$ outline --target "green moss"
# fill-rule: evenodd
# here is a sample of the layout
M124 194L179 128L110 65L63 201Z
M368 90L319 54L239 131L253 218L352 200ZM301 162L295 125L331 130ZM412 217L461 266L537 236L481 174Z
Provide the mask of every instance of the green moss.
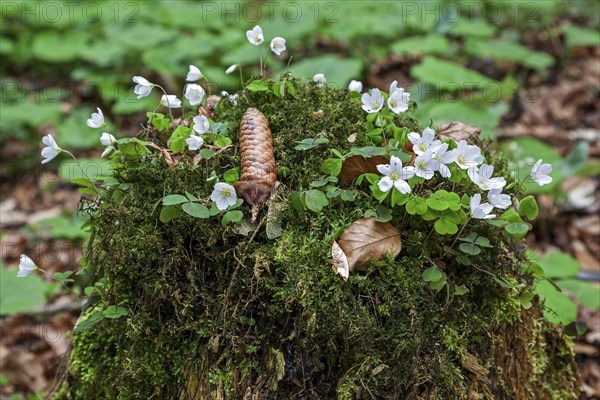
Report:
M226 99L217 105L215 120L229 123L229 135L236 144L240 119L247 107L258 107L270 121L277 164L290 170L270 208L280 210L282 237L269 241L263 229L254 237L241 235L232 226L222 227L218 218L195 219L185 215L168 223L159 222L160 200L164 195L189 193L206 200L212 191L211 174L240 166L237 146L195 166L187 154L171 169L156 152L115 172L116 179L130 186L123 194L100 203L90 203L94 233L87 256L90 271L96 279L106 279L106 290L99 305L122 305L130 311L126 317L99 322L90 332L75 332L68 375L58 392L57 398L97 399L180 398L334 398L348 399L357 398L470 398L474 392L486 398L544 398L553 384L557 398L575 398L575 368L569 360L569 344L556 329L531 316L537 309L521 310L516 289L502 288L489 274L494 274L527 288L531 279L520 274L518 259L510 252L503 236L491 233L488 224L473 225L498 245L475 260L485 270L459 265L442 249L449 239L432 233L432 224L406 215L401 208L394 211L393 222L402 233L403 250L398 258L372 262L365 273L353 273L346 283L331 270L329 241L376 204L360 188L350 187L357 193L355 202L334 201L320 213L298 212L287 204L292 191L305 190L320 174L320 166L334 148L343 152L371 144L364 134L364 115L359 100L346 92L295 81L297 95L280 98L266 92L242 91L235 106ZM431 266L430 260L443 261L449 285L437 293L421 280L423 270ZM307 151L295 151L296 142L308 137L327 137L330 144ZM464 366L471 354L490 371L491 384ZM511 353L521 354L524 372L507 373ZM164 146L169 135L145 130L141 135ZM420 129L412 118L404 115L395 122L414 131ZM454 295L454 286L464 285L470 290L462 296ZM556 348L543 348L543 338L554 341ZM358 134L354 145L346 140L353 132ZM493 356L504 349L506 357ZM522 379L516 390L513 379Z

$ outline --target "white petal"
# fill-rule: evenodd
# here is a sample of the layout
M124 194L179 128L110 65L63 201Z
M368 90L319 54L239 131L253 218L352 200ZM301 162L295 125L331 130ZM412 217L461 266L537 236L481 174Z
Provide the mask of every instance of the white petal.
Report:
M407 167L403 167L402 170L401 176L403 180L407 180L411 178L415 175L415 170L414 166L405 166Z
M409 185L406 181L402 180L399 180L393 183L395 187L400 193L405 194L410 193L411 191L411 189Z
M380 164L376 166L377 169L381 174L386 176L390 174L391 170L390 165L386 164Z
M133 78L133 82L142 86L148 86L146 87L153 86L151 85L153 84L143 77L139 76L134 76Z
M335 268L337 273L345 280L347 280L349 276L349 266L348 259L346 255L338 244L337 242L333 241L332 246L332 262Z
M420 135L418 133L412 132L408 134L408 138L413 145L414 146L416 146L421 143L422 140Z
M385 176L379 181L378 185L381 191L383 192L387 192L392 188L393 184L393 182L389 177Z
M477 208L479 205L481 201L481 196L479 193L475 193L470 200L470 208L473 209Z
M445 178L449 178L451 175L451 173L449 169L446 165L440 163L438 167L438 169L440 173L441 176Z
M402 161L397 157L392 155L390 161L390 170L393 171L401 172L402 166Z
M428 127L426 128L425 128L422 135L423 141L430 143L434 140L435 136L435 131L432 129Z
M186 81L191 82L193 82L197 81L202 78L202 74L199 68L193 65L189 65L189 70L186 79Z

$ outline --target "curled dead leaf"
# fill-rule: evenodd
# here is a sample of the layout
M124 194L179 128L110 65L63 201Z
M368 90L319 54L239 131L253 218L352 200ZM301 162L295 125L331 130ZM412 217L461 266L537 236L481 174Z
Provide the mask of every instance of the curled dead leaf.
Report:
M349 272L355 269L364 270L370 261L382 259L384 257L391 254L395 257L400 253L401 247L401 243L400 232L389 222L382 223L373 218L364 218L358 220L351 224L341 236L338 242L340 247L347 259Z
M452 122L438 125L436 130L438 134L441 139L446 139L451 138L458 142L465 140L470 142L478 138L481 131L479 128L468 125L458 121L454 121Z
M353 155L343 161L340 177L344 184L349 185L359 176L365 173L378 173L376 166L382 164L389 164L389 160L382 156L376 156L368 158L358 155Z
M174 158L169 150L161 147L152 142L148 142L147 145L159 151L163 157L165 161L169 167L173 167L177 165L179 162L181 158L181 156L177 157Z
M348 259L345 254L336 241L332 241L332 263L336 273L340 275L346 282L349 276L349 268Z

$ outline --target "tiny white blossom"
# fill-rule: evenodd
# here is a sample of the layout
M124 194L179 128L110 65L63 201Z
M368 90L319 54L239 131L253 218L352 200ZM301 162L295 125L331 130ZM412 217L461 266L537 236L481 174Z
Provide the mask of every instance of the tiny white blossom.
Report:
M352 79L348 86L348 90L352 92L353 91L359 93L361 93L363 89L363 85L361 81L353 80Z
M387 103L390 110L396 114L408 110L408 104L410 93L405 93L403 88L400 88L389 95Z
M256 25L253 29L246 31L246 35L249 42L254 45L257 46L263 43L264 42L264 38L262 30L260 26Z
M484 158L481 154L481 150L478 146L468 145L467 140L461 140L458 144L458 148L451 151L456 154L456 164L462 169L467 169L471 167L476 167L480 165L484 160Z
M199 134L204 134L210 131L210 125L209 121L207 117L203 115L201 115L193 118L193 130Z
M481 203L481 196L478 192L470 199L470 203L471 213L474 218L481 219L490 219L495 218L495 215L490 213L494 207L488 203Z
M495 188L490 190L489 190L487 195L489 203L494 207L501 209L505 209L509 207L512 203L510 195L506 194L502 194L502 188Z
M163 95L161 98L160 104L166 107L171 108L181 108L181 100L180 100L175 96L177 95Z
M320 73L318 73L313 76L312 80L318 84L320 86L321 86L326 83L326 78L324 74Z
M284 38L280 37L276 37L271 41L270 46L271 50L277 55L279 56L282 52L286 50L286 41Z
M377 169L384 177L380 179L378 185L381 191L387 192L394 187L402 194L406 194L411 192L411 189L406 180L413 176L414 173L412 168L402 167L402 163L400 159L394 156L392 156L390 160L390 164L383 164L377 165Z
M361 96L363 110L369 113L374 113L379 112L382 108L384 104L384 99L379 89L375 88L376 89L372 89L371 94L367 93L363 93L362 98Z
M239 66L239 64L234 64L232 65L226 69L225 73L228 74L230 74L234 72Z
M224 210L236 203L237 197L234 187L228 184L223 182L215 183L214 189L210 197L212 201L216 203L217 208L220 210Z
M104 146L110 146L116 143L116 139L112 134L105 132L103 132L100 138L100 143Z
M184 97L189 101L191 105L195 105L199 104L203 101L205 94L205 90L200 85L196 84L187 84L185 90Z
M189 150L198 150L202 147L204 143L204 139L200 136L196 135L191 135L187 140L186 138L186 142L188 145Z
M191 82L195 82L202 78L203 76L199 68L193 65L189 65L189 70L186 79L186 81Z
M492 178L494 168L492 165L484 164L479 168L475 167L469 168L467 172L471 180L481 189L487 191L493 189L503 188L506 184L506 180L502 177L498 177Z
M421 137L418 133L412 132L408 134L408 138L413 145L413 152L418 155L422 155L426 152L430 150L433 152L437 150L441 145L441 140L434 140L435 136L435 132L433 129L426 127L423 132Z
M414 162L415 174L416 175L423 178L427 180L431 179L434 175L435 168L437 164L437 161L433 159L433 150L429 150L424 153L416 157Z
M228 96L229 101L231 101L235 106L237 103L238 93L233 94Z
M50 161L56 157L62 150L55 141L50 133L42 138L42 143L46 145L42 150L41 154L44 158L41 163L44 164Z
M99 128L104 126L105 124L103 113L100 108L97 108L97 112L91 114L91 118L87 119L86 123L88 127L95 128Z
M542 164L543 160L541 159L536 162L536 163L532 169L530 176L538 185L542 186L551 183L553 178L548 175L552 172L552 166L546 162Z
M32 259L27 256L21 253L20 257L19 270L17 273L17 277L26 277L30 275L36 270L39 268L35 265L35 264Z
M136 85L134 89L134 93L137 95L137 99L139 99L148 96L152 90L152 89L155 85L144 78L140 76L133 76L133 82L137 84Z
M439 148L435 151L433 155L434 165L434 171L439 171L441 176L448 179L451 175L451 173L447 165L455 161L456 157L456 153L452 151L447 151L448 147L448 143L442 143Z

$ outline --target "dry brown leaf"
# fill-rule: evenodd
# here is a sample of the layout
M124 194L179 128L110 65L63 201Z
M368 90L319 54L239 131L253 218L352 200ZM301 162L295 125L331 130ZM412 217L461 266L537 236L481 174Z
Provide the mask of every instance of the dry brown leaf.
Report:
M451 138L458 142L465 140L470 142L479 137L481 131L479 128L468 125L458 121L454 121L452 122L438 125L436 130L440 138L443 139Z
M349 276L349 265L347 256L335 240L332 243L332 263L337 274L338 274L346 281Z
M400 234L394 226L388 222L385 223L379 222L374 218L364 218L358 220L351 224L341 236L338 242L341 249L347 257L350 272L355 269L364 270L369 261L378 260L390 254L395 257L400 253L401 247L401 241Z
M378 156L367 158L358 155L354 155L344 160L341 171L340 178L344 184L349 185L359 176L365 173L378 173L376 166L380 164L389 164L389 160L388 160L382 156Z

